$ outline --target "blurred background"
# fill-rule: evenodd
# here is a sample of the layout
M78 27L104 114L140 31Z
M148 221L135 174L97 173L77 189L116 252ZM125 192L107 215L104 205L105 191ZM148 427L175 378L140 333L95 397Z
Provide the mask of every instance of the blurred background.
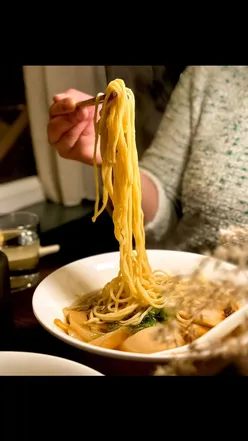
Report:
M57 243L60 245L60 253L45 258L47 265L58 266L86 256L116 250L117 246L113 233L112 222L107 213L103 214L94 225L91 221L94 203L95 191L92 168L78 163L62 159L48 145L46 130L49 107L55 94L73 87L93 95L104 90L109 81L116 78L122 78L135 93L136 101L136 126L138 151L141 156L152 140L173 90L185 65L145 66L33 66L1 65L0 80L0 214L23 209L39 214L40 222L41 244L46 245Z

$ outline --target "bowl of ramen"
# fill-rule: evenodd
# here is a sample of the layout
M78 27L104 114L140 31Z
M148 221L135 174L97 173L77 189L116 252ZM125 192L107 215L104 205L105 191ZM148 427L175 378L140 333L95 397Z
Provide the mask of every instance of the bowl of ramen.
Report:
M71 263L52 273L37 286L33 298L33 310L36 317L43 327L57 338L80 349L101 355L118 358L145 361L158 361L168 360L175 356L186 357L192 343L202 344L208 342L214 342L223 339L239 325L248 312L246 283L248 274L238 271L232 265L203 256L184 252L157 250L148 250L147 254L153 273L153 278L161 288L161 295L164 300L163 305L147 305L139 300L135 303L123 295L117 298L120 288L118 283L110 296L111 302L107 302L105 289L107 285L107 299L109 282L118 278L120 256L118 252L94 256ZM114 299L119 298L118 308Z
M203 343L223 338L235 329L247 312L246 293L246 274L237 275L237 271L229 265L197 255L179 252L146 250L145 241L144 215L142 209L142 197L138 155L135 139L135 105L133 92L127 88L122 80L118 79L109 83L104 94L98 94L95 100L95 112L94 121L95 133L94 166L96 190L95 212L92 219L94 223L106 208L111 209L115 236L119 244L119 253L95 256L70 264L52 274L39 285L34 294L33 301L33 310L40 323L52 334L68 343L84 350L107 356L130 359L161 361L176 356L185 356L193 342ZM97 160L97 149L100 145L101 158L102 204L100 207L100 187ZM244 287L237 289L238 283ZM99 106L102 102L102 108L99 113ZM88 101L78 105L87 105Z
M62 358L43 354L19 352L4 352L0 352L0 375L3 376L103 376L100 373L82 364L78 363Z

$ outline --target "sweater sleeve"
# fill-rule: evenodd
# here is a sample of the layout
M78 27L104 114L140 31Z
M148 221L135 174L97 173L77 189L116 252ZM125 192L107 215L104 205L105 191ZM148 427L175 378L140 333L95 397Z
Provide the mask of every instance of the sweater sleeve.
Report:
M140 162L140 169L150 177L158 188L159 204L157 213L153 221L146 226L146 232L153 234L154 238L158 241L177 223L180 209L181 191L183 175L189 153L191 137L191 91L192 67L188 67L180 77L178 84L173 92L165 113L162 120L157 134L151 146L145 153Z

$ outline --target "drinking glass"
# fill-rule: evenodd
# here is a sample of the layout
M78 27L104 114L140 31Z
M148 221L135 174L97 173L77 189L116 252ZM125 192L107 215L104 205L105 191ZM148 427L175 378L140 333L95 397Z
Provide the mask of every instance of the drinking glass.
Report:
M21 212L14 212L0 217L0 249L8 258L10 273L10 279L11 291L19 291L36 285L39 280L39 250L40 246L39 233L39 218L35 213Z

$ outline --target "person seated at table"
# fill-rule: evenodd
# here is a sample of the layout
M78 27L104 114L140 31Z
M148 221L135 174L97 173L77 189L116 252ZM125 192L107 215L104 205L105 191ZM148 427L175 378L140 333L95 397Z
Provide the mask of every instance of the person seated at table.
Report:
M248 66L189 66L182 74L169 102L156 135L151 145L145 152L140 161L140 166L142 189L142 204L145 220L147 236L152 238L157 247L198 252L215 247L218 240L220 229L232 226L246 226L248 219L248 200L245 196L248 192ZM62 157L91 164L93 159L94 132L93 119L94 107L75 109L75 103L89 98L85 93L75 90L70 90L54 97L54 102L50 109L50 118L48 126L48 137L50 143ZM96 158L100 166L101 158L99 150Z

